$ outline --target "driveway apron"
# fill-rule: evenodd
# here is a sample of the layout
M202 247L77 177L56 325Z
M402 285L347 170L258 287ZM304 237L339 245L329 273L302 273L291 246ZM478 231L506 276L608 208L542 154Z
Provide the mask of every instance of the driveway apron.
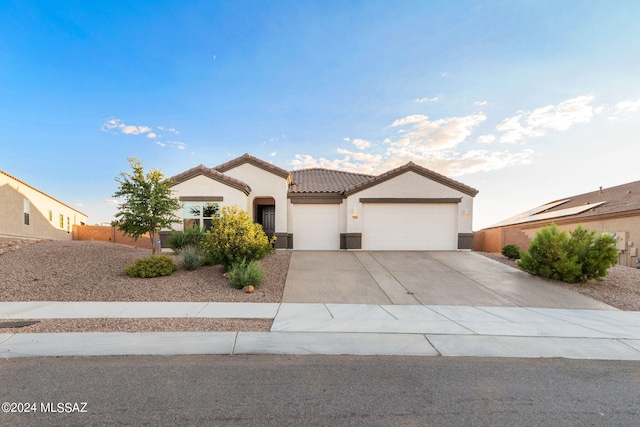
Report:
M573 309L613 309L607 305L550 283L476 253L463 251L442 252L438 251L293 251L284 291L283 302L292 303L398 304L448 305L510 307L568 308Z

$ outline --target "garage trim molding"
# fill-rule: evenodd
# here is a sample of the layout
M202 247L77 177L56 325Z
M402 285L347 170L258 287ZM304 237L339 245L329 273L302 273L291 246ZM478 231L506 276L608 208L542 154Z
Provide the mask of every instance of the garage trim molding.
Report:
M359 198L360 203L459 203L463 200L460 198Z

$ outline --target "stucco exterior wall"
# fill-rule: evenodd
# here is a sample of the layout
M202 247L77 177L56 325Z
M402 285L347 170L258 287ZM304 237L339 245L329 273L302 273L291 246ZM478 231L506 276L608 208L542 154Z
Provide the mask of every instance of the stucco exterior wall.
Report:
M247 162L225 172L224 174L247 183L251 188L251 192L248 197L246 209L254 218L256 214L253 210L254 208L254 199L259 198L271 197L275 200L276 212L275 230L278 234L287 232L287 218L288 214L287 201L287 197L288 185L286 179L252 165Z
M346 216L346 232L351 233L362 233L362 223L361 214L363 210L359 198L462 198L458 206L458 233L472 233L473 197L410 171L351 195L347 197L345 206ZM353 218L353 212L358 212L358 218Z
M172 187L172 193L175 198L186 197L222 197L223 201L217 202L220 206L238 206L239 209L248 210L248 198L243 192L235 188L229 186L223 183L201 175L177 184ZM182 222L174 225L174 230L182 230L183 226ZM174 213L180 218L184 217L183 216L182 208Z
M22 182L0 172L0 235L29 238L63 240L72 240L72 225L85 224L87 220L86 215ZM25 201L28 200L29 212L29 223L27 226L24 219ZM62 228L60 218L62 214Z

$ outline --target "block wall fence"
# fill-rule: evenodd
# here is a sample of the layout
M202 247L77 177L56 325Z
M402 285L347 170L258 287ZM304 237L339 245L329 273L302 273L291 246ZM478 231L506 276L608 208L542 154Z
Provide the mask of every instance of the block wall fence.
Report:
M137 241L131 237L127 236L115 227L107 226L81 225L73 225L73 240L88 241L100 241L116 243L144 249L151 249L151 244L148 233L139 237Z

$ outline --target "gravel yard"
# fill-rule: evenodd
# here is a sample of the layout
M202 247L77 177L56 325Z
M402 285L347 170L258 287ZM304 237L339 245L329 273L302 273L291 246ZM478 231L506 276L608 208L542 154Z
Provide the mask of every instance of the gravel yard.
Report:
M129 278L121 272L138 258L149 256L150 251L106 242L14 240L0 238L0 301L123 301L254 302L277 303L281 302L291 254L289 251L277 251L260 261L265 271L265 281L250 295L231 287L219 266L206 266L194 271L179 269L170 276L150 279ZM272 321L261 319L58 319L46 320L21 328L0 328L0 333L30 332L139 331L269 331ZM640 269L614 266L603 282L594 281L581 285L552 281L556 284L623 310L640 311ZM499 254L479 253L487 257L517 268L515 262ZM171 254L178 265L178 258Z
M106 242L72 241L45 241L0 239L0 301L127 301L244 302L281 303L291 252L278 250L261 261L265 274L265 281L252 293L245 293L230 286L220 266L205 266L193 271L179 269L170 276L147 279L131 278L122 273L123 269L137 259L150 255L150 251ZM63 319L42 321L33 325L17 329L0 329L0 333L29 332L127 331L269 331L272 321L260 319L239 320L235 319ZM171 255L178 266L180 262L175 255Z
M550 280L548 281L564 288L569 289L591 298L605 303L621 310L632 311L640 311L640 269L616 265L609 270L607 276L601 281L592 280L584 284L571 284L559 281ZM489 253L477 252L487 257L511 266L518 269L516 262L505 257L501 254L495 253Z

